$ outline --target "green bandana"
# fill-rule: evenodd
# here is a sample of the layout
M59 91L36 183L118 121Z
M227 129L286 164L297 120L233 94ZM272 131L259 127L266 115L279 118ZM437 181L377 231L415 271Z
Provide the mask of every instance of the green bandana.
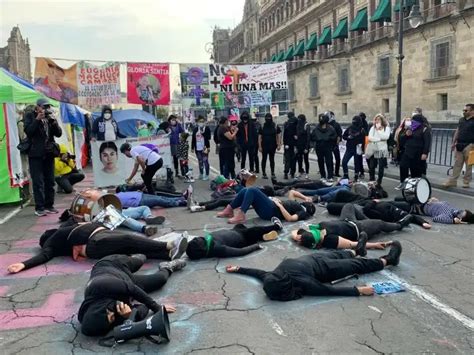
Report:
M206 251L206 255L207 257L210 251L211 243L213 239L212 235L211 234L207 234L205 235Z
M314 242L313 248L316 248L319 244L321 241L320 229L320 225L318 224L316 225L309 225L309 230L311 233L313 237L315 244Z

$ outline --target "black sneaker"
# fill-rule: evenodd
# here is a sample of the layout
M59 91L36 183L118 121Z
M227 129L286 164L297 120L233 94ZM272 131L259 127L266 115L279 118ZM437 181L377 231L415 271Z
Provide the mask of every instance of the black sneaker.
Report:
M402 229L408 226L411 222L413 218L414 217L410 214L408 214L400 220L399 221L398 223L400 224L401 228Z
M288 174L284 174L284 179L287 180L288 180Z
M265 174L263 174L262 177L262 179L268 179L268 176Z
M402 247L400 242L399 241L396 241L392 242L390 250L388 254L387 255L380 257L387 261L387 265L391 265L395 266L399 264L400 256L402 252Z
M151 236L157 233L157 229L158 230L156 226L145 226L144 229L144 234L147 236Z
M186 266L186 261L182 259L175 259L175 260L168 262L163 262L159 264L160 271L161 270L165 269L169 271L170 271L170 273L181 270L182 269Z
M274 180L276 183L277 179L276 181L276 177L275 173L272 173L271 176L272 183L274 183Z
M154 216L156 217L151 217L145 218L145 220L146 224L153 225L160 225L164 223L165 219L165 217L163 216Z
M187 238L188 234L187 232L183 232L181 236L182 237L180 237L173 241L173 247L170 251L170 259L173 260L178 259L183 255L187 248L188 242Z
M58 214L59 212L56 208L52 207L48 207L47 209L46 207L44 211L48 214Z
M367 236L366 232L361 232L359 236L359 241L358 239L357 245L355 249L356 255L363 257L364 257L367 255L366 244L368 240L368 236Z
M283 229L283 225L280 219L276 217L272 217L271 220L272 223L276 226L277 226L279 231L281 231Z

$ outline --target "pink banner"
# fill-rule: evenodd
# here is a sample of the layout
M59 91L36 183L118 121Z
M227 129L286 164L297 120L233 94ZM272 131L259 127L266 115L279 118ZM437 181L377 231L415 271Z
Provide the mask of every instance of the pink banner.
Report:
M170 102L169 66L168 64L145 63L127 63L127 99L129 103L155 105L168 105Z

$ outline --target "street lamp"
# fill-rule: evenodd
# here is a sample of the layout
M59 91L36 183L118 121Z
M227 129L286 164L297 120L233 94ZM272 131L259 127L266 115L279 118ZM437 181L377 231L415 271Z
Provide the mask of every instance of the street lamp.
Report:
M213 43L211 42L209 42L205 44L205 50L209 55L210 53L210 60L213 61L214 61L215 58L214 57L215 48Z
M423 23L423 19L418 4L414 4L411 8L411 10L407 18L405 18L406 9L409 7L406 4L407 0L401 0L400 7L399 29L398 36L398 55L396 58L398 62L397 89L396 117L396 125L399 126L401 122L401 113L402 91L402 69L404 56L403 51L404 20L408 19L409 23L412 28L416 28Z

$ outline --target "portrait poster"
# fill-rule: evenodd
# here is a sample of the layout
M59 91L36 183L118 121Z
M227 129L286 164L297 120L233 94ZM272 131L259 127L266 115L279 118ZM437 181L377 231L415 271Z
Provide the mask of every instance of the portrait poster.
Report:
M170 148L169 137L152 136L154 137L141 137L121 139L114 141L99 141L91 142L94 183L94 187L103 187L116 186L125 183L125 179L129 177L135 163L134 159L127 157L120 152L121 145L125 143L129 143L133 146L144 144L154 144L158 149L159 153L163 160L163 168L158 171L157 175L166 175L165 169L172 166L172 160ZM137 182L141 181L140 172L138 172L134 180Z
M127 63L127 99L128 103L152 105L168 105L170 102L169 64L149 63Z
M77 76L78 74L78 87L79 105L93 108L102 105L110 105L120 103L121 98L120 81L120 63L114 62L107 63L101 66L97 66L93 64L82 61L78 63Z
M210 106L209 77L209 66L206 64L180 64L180 76L183 108L187 109L192 108L206 108Z
M275 118L279 116L280 115L279 110L279 105L277 104L275 104L270 106L270 112L272 116L273 117Z
M77 71L77 63L68 68L62 68L52 60L48 58L38 57L36 61L34 80L34 85L35 89L47 96L58 101L74 104L78 104L78 94Z

